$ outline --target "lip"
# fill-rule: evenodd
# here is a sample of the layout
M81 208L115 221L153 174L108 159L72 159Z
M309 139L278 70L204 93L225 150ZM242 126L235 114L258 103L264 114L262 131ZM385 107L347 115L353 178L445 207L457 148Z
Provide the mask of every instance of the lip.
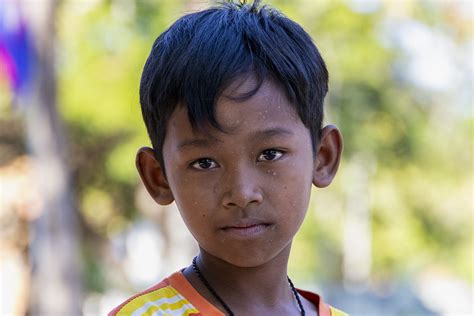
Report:
M251 220L241 220L225 226L221 229L225 232L233 235L237 237L249 238L250 237L257 237L265 232L272 224L261 221Z

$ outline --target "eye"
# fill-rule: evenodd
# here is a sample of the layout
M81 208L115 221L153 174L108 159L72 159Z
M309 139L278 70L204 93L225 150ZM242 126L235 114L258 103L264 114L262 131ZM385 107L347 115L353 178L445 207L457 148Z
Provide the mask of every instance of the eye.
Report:
M268 150L264 150L257 159L257 161L272 161L280 159L283 156L284 152L280 150L274 149L266 149Z
M209 158L202 158L197 160L192 163L191 164L192 167L199 170L206 170L215 168L218 166L216 162L213 160Z

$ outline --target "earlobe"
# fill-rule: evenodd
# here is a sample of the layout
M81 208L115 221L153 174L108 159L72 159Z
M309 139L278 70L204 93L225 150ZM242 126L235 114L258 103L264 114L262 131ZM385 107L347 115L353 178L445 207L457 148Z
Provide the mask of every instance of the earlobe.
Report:
M342 135L335 125L329 125L323 128L321 137L314 160L313 183L318 187L322 188L328 186L332 181L338 169L342 153L343 145Z
M152 149L148 147L143 147L138 150L136 157L136 166L142 180L147 190L153 199L160 205L167 205L173 202L174 198L165 176L164 170L160 163L156 158Z

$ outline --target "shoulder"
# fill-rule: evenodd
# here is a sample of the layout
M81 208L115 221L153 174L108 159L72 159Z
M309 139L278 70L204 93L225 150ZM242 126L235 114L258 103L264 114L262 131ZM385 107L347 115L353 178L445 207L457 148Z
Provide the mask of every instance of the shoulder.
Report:
M330 311L330 315L333 316L348 316L350 315L342 311L331 306L329 306Z
M298 289L298 291L301 295L302 296L316 306L316 308L318 312L318 316L348 316L350 315L346 313L325 303L319 295L315 293Z
M198 315L199 311L174 287L171 284L169 280L174 277L174 274L154 286L131 297L115 308L107 316L139 315L151 315L157 312L166 312L167 315Z

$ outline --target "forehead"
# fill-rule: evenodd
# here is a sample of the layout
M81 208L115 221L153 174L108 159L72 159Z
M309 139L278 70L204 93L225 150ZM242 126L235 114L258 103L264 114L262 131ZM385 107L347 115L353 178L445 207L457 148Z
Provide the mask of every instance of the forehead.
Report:
M222 93L217 101L215 111L215 117L222 130L211 127L197 130L192 128L188 118L186 107L182 105L178 106L170 117L168 124L165 143L178 145L174 143L180 142L184 139L200 138L217 139L227 136L234 136L240 134L250 134L260 130L265 130L283 128L290 129L294 128L298 131L305 128L294 107L288 100L284 92L278 85L271 81L267 80L263 81L259 88L257 81L252 76L233 81ZM256 92L249 96L252 91Z
M251 122L255 123L255 119L269 123L273 122L276 124L280 121L298 121L299 118L293 106L288 100L280 85L272 81L268 80L263 81L259 87L257 80L252 76L237 79L228 86L218 98L215 111L217 121L221 124L224 129L232 131L240 126ZM257 116L252 118L252 114Z

